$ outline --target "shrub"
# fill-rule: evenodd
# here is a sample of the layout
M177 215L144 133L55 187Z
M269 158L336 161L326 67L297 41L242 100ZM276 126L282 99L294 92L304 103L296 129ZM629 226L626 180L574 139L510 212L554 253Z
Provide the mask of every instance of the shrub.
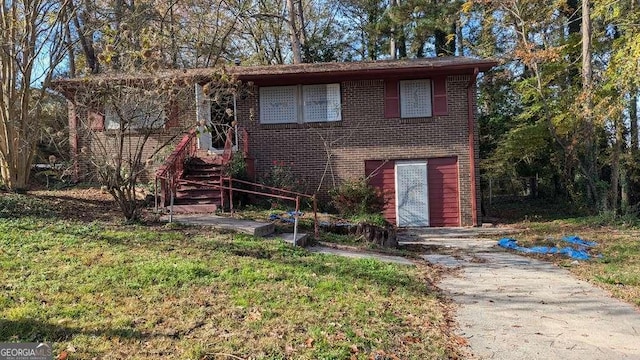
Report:
M360 215L380 213L383 208L385 203L380 190L368 184L367 179L359 178L360 179L351 180L344 182L339 186L329 191L332 200L331 203L342 216L356 216Z
M292 170L293 163L286 163L283 161L274 161L272 166L268 173L258 181L260 183L270 187L301 193L305 193L305 183L303 179L296 176ZM269 200L271 208L286 207L291 207L292 202L288 200L272 199ZM284 192L280 192L276 190L272 190L271 193L276 194L291 196L290 194Z
M226 175L237 179L244 180L248 180L247 164L242 153L238 152L234 153L229 162L225 165L224 170Z

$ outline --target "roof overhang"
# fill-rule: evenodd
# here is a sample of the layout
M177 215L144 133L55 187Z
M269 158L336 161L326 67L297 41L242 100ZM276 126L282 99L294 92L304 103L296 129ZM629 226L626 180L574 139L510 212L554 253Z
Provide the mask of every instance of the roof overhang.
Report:
M341 62L256 66L226 66L223 71L244 82L250 81L258 85L277 85L336 82L350 80L393 79L408 79L447 75L471 75L488 70L497 64L495 60L463 57L435 57L431 58L353 62ZM106 74L83 78L54 80L54 87L64 93L74 89L87 82L99 81L134 82L143 82L150 81L156 78L194 78L197 82L204 83L211 80L217 69L210 68L170 70L155 73L129 74Z

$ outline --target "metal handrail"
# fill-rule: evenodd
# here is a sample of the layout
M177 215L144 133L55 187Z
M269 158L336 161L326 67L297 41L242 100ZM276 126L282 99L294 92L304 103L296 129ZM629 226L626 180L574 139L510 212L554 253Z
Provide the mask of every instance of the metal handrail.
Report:
M162 166L157 170L154 185L155 204L156 212L158 209L158 182L160 179L161 195L161 201L160 206L166 206L166 197L169 192L172 200L177 187L177 183L184 171L184 163L187 157L195 155L197 148L195 141L197 133L196 129L191 129L178 144L172 153L167 158Z
M317 240L319 237L319 226L317 214L317 199L315 195L311 195L299 193L283 189L271 187L256 183L241 180L230 177L221 177L221 181L220 184L213 184L204 182L182 179L179 180L180 183L187 184L198 185L202 187L209 188L216 190L225 190L229 191L230 212L234 213L233 204L233 192L239 192L280 199L294 201L295 203L295 213L294 217L296 224L295 228L297 229L297 217L300 210L300 198L305 197L311 199L313 203L314 221L314 236ZM281 195L233 187L233 183L234 181L257 187L262 187L284 192L294 196ZM225 181L228 181L229 185L225 185ZM296 240L294 236L294 241Z
M316 195L310 195L293 191L229 177L220 176L220 185L190 180L181 179L184 169L184 163L188 155L193 156L197 150L195 140L197 133L195 129L186 134L156 173L155 184L155 207L158 212L158 180L162 193L160 206L166 207L166 195L170 193L170 209L169 219L171 223L173 213L172 209L176 191L178 184L192 184L221 191L222 195L221 200L224 206L224 190L229 191L230 212L233 213L233 191L240 192L261 196L276 198L295 202L294 229L294 244L296 243L298 216L301 198L309 198L313 201L314 221L314 238L319 239L319 226L317 214L317 200ZM232 144L230 140L234 130L229 129L223 155L223 165L229 162L231 158ZM281 193L277 194L232 187L234 182ZM246 143L243 147L244 156L247 156L248 146ZM243 128L243 135L247 143L248 134ZM229 186L224 185L226 180Z

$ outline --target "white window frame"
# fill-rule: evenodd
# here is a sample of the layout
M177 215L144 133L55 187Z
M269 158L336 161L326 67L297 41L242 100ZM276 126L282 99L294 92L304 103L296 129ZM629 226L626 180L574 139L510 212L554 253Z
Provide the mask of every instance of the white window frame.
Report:
M105 106L104 123L104 128L107 130L116 130L120 129L120 119L114 110L113 105L110 104ZM138 123L134 122L127 128L131 130L142 129L159 129L164 127L167 120L166 114L164 108L160 106L160 109L154 109L159 111L157 119L151 127L146 126L142 126ZM139 107L135 109L139 111ZM147 117L147 118L151 119L151 116ZM156 119L154 114L154 119Z
M401 80L399 84L400 112L401 118L416 118L433 117L433 95L432 83L430 79L419 79L417 80Z
M260 87L260 124L282 124L335 122L343 120L341 111L342 103L340 83L332 83L330 84L321 84L265 87ZM275 113L279 107L289 109L287 113L279 114ZM270 94L281 97L279 99L269 98ZM283 92L289 92L289 96L283 99Z

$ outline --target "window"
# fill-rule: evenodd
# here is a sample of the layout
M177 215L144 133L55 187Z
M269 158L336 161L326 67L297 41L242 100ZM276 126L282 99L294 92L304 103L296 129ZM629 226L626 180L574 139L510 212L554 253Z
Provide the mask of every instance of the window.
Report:
M105 107L105 128L108 130L119 129L122 123L128 123L127 128L131 129L156 128L162 128L165 124L166 117L163 107L153 103L141 101L137 103L126 103L120 104L116 109L112 104Z
M402 118L432 117L432 113L431 80L406 80L404 81L400 81L400 113Z
M260 123L265 124L332 122L341 120L341 97L339 84L320 84L318 85L265 87L260 88Z
M280 87L264 87L260 88L260 120L262 124L295 123L298 118L298 86L282 86Z
M318 122L341 121L341 109L340 88L340 84L328 84L326 85L315 85L303 86L304 110L304 122Z

